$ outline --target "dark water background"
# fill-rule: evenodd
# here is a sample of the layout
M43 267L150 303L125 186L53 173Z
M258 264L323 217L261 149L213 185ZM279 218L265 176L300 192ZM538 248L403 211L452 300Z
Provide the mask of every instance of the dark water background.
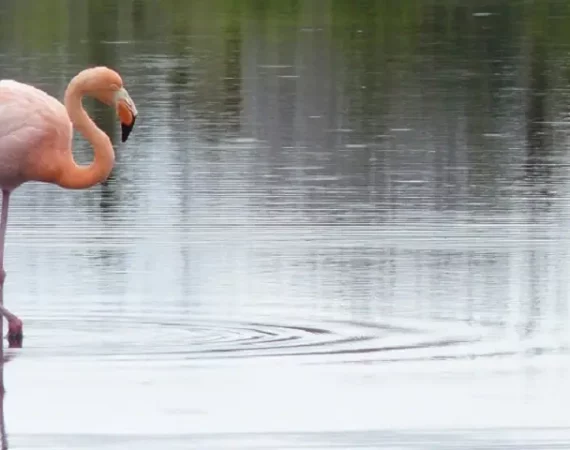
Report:
M419 449L570 448L569 329L570 247L568 139L570 128L570 4L562 1L370 1L10 0L0 3L0 76L34 84L60 99L70 78L88 65L103 64L119 69L140 113L132 139L121 146L114 112L92 102L85 102L96 121L117 143L117 165L108 183L86 191L68 192L52 186L29 183L13 196L6 257L6 304L25 319L24 348L6 350L4 416L9 449L299 449L360 448ZM90 162L91 148L77 135L74 150L79 161Z

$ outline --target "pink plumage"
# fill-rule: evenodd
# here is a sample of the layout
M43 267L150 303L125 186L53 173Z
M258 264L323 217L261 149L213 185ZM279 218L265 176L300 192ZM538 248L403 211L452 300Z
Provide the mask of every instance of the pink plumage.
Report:
M50 165L50 158L61 157L53 153L60 153L66 149L71 149L72 124L65 106L55 98L34 87L11 80L1 80L0 85L0 188L11 190L24 182L33 181L25 176L26 168L30 158L35 158L48 169Z

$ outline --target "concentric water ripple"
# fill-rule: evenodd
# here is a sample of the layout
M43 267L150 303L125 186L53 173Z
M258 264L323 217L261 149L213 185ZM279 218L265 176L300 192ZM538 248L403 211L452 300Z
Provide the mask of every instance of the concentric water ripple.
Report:
M332 320L314 320L309 322L298 318L282 318L278 320L230 319L223 320L212 316L198 315L188 319L162 314L159 320L153 320L149 314L123 313L119 316L100 312L80 314L72 318L68 313L27 320L27 334L22 353L29 357L54 357L126 359L194 360L222 360L278 357L297 358L303 362L344 362L375 358L386 352L397 352L403 360L411 356L410 352L429 349L431 358L442 354L443 349L473 345L481 341L482 332L471 327L443 324L392 320L384 322L363 322Z

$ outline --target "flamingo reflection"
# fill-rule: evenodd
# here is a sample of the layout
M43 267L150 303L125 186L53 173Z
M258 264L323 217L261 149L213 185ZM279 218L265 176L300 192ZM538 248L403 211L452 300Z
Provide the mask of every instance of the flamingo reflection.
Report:
M9 353L5 352L4 348L4 344L3 339L0 344L0 450L8 450L8 441L5 424L4 403L5 394L4 373L4 368L5 364L12 360L16 355L15 353ZM2 328L0 325L0 333L2 333ZM14 347L11 344L10 347Z

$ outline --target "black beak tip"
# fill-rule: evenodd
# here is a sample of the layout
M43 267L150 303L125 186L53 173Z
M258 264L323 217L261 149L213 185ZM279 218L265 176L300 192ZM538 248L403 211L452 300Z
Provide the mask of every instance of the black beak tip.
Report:
M126 142L133 128L135 123L136 117L133 117L133 122L129 125L128 125L121 123L122 137L122 142Z

